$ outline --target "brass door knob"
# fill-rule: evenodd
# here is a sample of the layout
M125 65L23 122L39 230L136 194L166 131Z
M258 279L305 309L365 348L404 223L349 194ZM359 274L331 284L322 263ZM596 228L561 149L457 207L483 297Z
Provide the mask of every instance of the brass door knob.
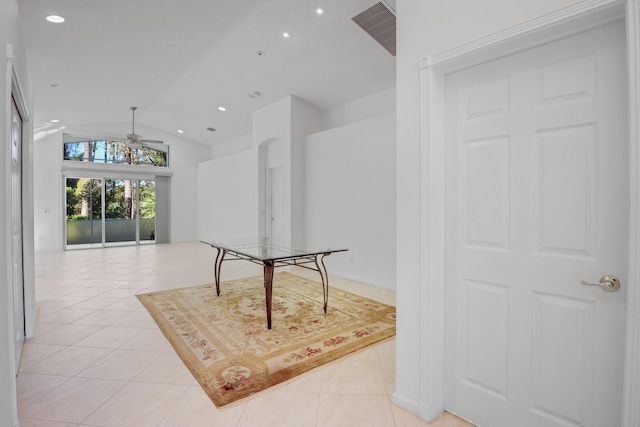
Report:
M608 292L614 292L619 289L621 285L619 280L614 276L610 275L606 275L601 278L599 283L589 283L583 280L581 282L582 285L591 286L598 286L604 290Z

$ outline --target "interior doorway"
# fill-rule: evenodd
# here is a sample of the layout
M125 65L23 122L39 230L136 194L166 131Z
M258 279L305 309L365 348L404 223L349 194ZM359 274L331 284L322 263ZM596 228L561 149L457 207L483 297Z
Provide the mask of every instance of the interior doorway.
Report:
M266 213L267 225L266 223L267 237L273 242L283 242L284 234L284 197L283 174L283 167L272 167L267 169L266 198Z
M285 150L284 141L280 138L269 138L260 144L258 152L258 206L259 210L258 223L258 232L260 239L266 238L276 242L284 243L291 238L290 213L290 202L287 188L289 187L288 168L285 158Z

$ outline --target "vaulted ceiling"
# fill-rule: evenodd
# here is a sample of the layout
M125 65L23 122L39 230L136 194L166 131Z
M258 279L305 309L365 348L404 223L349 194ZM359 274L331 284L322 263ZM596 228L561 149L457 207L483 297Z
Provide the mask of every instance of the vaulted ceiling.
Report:
M378 1L371 0L19 0L20 16L34 96L33 120L37 130L62 128L91 130L124 136L131 131L131 106L137 106L136 123L144 129L144 138L158 139L154 132L172 135L208 145L219 143L250 133L252 112L288 95L295 95L322 110L395 86L395 58L350 19ZM65 17L65 23L53 24L44 19L48 14ZM289 39L281 36L286 30L292 35ZM315 13L322 6L324 14ZM261 96L249 97L257 91ZM388 5L394 9L395 0Z

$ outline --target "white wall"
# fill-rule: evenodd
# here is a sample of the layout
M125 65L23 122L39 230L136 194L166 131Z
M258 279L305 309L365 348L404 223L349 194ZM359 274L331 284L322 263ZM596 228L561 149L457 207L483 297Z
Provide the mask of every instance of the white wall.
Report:
M197 169L197 218L198 240L206 241L242 237L253 237L258 235L258 162L257 149L252 149L247 151L200 163Z
M321 115L319 110L303 100L294 96L288 96L253 113L253 127L252 131L254 147L258 148L259 161L258 165L259 171L258 180L260 223L266 223L264 218L266 202L265 197L266 191L265 146L276 140L281 144L281 164L283 168L283 185L284 189L283 206L283 214L284 233L282 238L290 241L294 244L301 242L304 228L303 219L304 175L302 167L305 136L319 130L321 126Z
M461 0L397 0L397 90L397 265L397 305L398 309L397 332L396 392L393 400L418 414L422 405L428 404L420 389L420 369L421 341L417 339L420 335L420 289L422 285L420 268L421 204L421 153L420 138L421 126L419 61L424 56L441 52L562 8L580 2L575 0L541 0L533 1L487 0L476 2Z
M190 241L198 240L197 220L198 196L197 186L198 180L198 163L211 159L211 152L209 147L184 140L173 143L170 150L170 167L173 171L170 183L170 238L172 243Z
M266 174L267 146L276 141L281 158L279 162L270 156L269 162L273 164L275 162L282 166L283 174L282 182L284 193L282 205L283 213L282 221L283 225L283 233L281 238L287 241L292 239L292 199L291 186L292 182L291 167L292 97L288 96L254 112L252 120L252 133L253 147L258 150L258 179L257 186L258 190L259 230L260 235L266 232Z
M63 185L60 170L62 151L62 134L58 132L43 137L34 142L35 148L34 164L35 168L34 180L36 184L35 188L36 192L34 211L35 252L51 252L60 251L63 247L63 231L62 222L65 206L62 199L63 195L62 190Z
M350 252L334 254L325 260L330 273L389 289L395 289L395 257L396 247L395 216L395 114L388 114L383 116L358 122L308 136L306 140L305 172L305 241L325 243L330 246L348 248Z
M367 119L381 116L386 114L395 113L396 109L396 91L394 87L378 92L369 95L345 104L326 110L322 112L322 125L323 129L331 129Z
M251 133L248 134L223 143L215 144L211 149L211 158L216 158L221 157L251 149L253 145L252 137Z
M305 170L309 164L305 161L305 139L307 135L317 132L321 129L321 115L320 111L310 104L296 97L292 97L290 156L291 196L291 230L292 242L300 244L304 241L306 232L305 215L305 197L310 193L307 187Z
M26 54L19 28L17 0L0 0L0 56L2 60L0 67L0 137L3 149L0 164L0 243L0 259L4 261L0 263L0 314L0 380L0 426L7 427L17 425L15 370L13 366L13 357L14 347L12 343L13 327L13 295L11 269L11 169L10 126L12 68L16 75L25 99L27 109L32 114L32 97L26 59ZM23 207L24 212L23 231L24 244L23 253L25 273L25 297L27 324L32 323L30 310L33 302L28 300L36 293L33 281L33 231L32 222L33 214L29 210L33 205L33 197L32 124L27 121L23 137Z
M253 147L257 147L265 141L272 138L280 138L288 140L291 134L291 97L286 97L282 99L264 107L255 112L252 117L252 135Z

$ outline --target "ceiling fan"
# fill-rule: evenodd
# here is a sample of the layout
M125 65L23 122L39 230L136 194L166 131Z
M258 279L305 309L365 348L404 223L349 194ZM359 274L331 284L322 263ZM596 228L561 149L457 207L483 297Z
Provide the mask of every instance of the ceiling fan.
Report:
M135 112L137 108L136 106L130 107L132 114L132 132L126 135L127 140L125 142L126 146L133 149L136 149L149 146L149 144L162 144L165 142L158 140L154 140L142 139L142 136L135 133Z

